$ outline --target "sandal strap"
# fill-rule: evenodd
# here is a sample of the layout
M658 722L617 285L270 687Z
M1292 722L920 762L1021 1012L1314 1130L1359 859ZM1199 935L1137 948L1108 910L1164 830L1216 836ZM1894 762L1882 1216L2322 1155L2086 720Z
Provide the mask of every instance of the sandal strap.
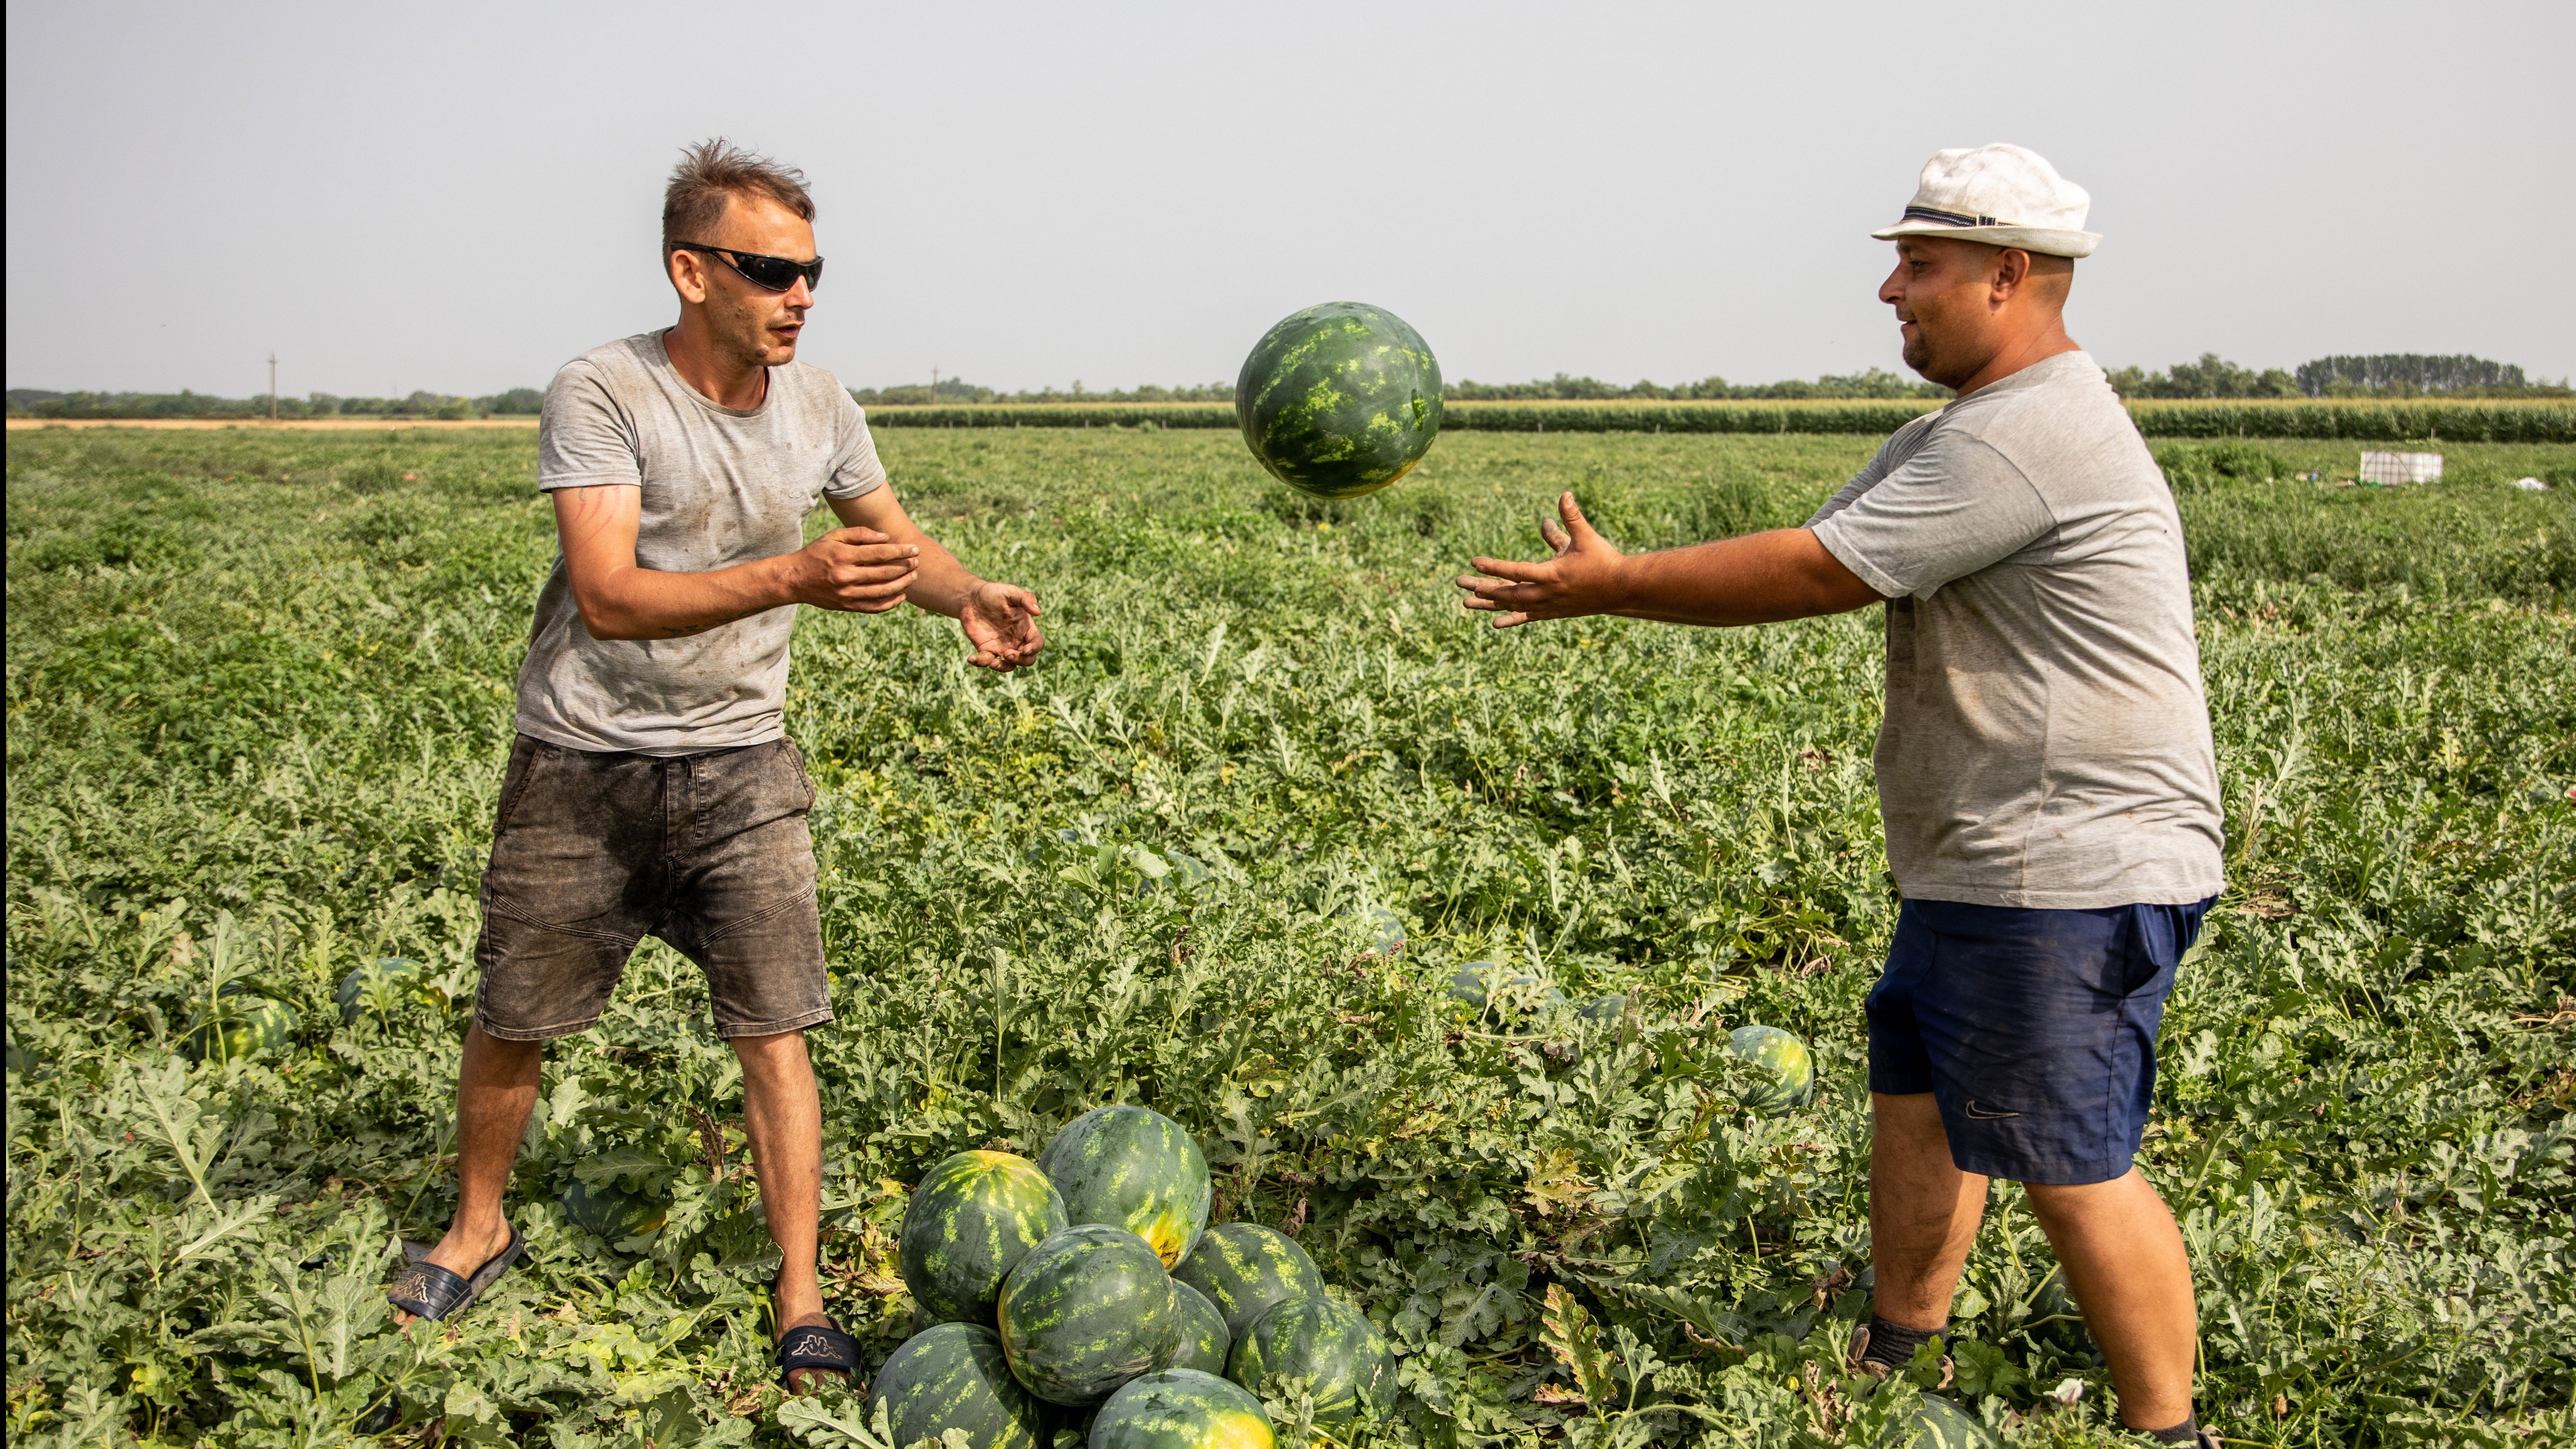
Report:
M524 1249L524 1235L512 1224L507 1244L468 1279L425 1259L426 1247L406 1244L406 1250L415 1254L406 1271L387 1288L387 1298L394 1306L431 1321L439 1321L468 1305L515 1263Z
M472 1290L468 1280L437 1264L419 1261L409 1264L405 1272L388 1287L387 1296L392 1305L427 1320L438 1321L470 1298Z
M804 1326L788 1330L778 1341L777 1354L782 1376L801 1370L825 1370L855 1375L861 1365L860 1347L856 1339L833 1326Z

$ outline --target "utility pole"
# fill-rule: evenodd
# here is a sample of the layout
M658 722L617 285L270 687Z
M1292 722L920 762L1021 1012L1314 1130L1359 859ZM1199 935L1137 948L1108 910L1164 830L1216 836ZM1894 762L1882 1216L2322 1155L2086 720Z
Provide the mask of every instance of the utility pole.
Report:
M940 369L935 363L932 369L931 391L930 400L934 405L937 401L937 391Z
M273 351L268 360L270 375L269 402L269 420L274 424L278 419L277 359Z

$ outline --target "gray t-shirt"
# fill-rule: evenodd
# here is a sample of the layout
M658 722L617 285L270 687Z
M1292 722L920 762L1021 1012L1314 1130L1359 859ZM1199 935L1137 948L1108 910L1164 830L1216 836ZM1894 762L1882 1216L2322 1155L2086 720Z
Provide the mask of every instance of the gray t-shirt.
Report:
M1912 898L2031 908L2078 909L2201 901L2222 889L2222 816L2180 522L2165 480L2097 364L2080 351L2048 358L1903 427L1808 523L1827 550L1888 600L1886 712L1874 756L1891 864L1902 895Z
M637 563L653 571L704 572L795 551L803 545L803 519L826 497L853 499L886 481L861 410L830 372L797 362L770 369L762 406L746 411L722 408L694 391L675 373L657 331L600 346L560 369L545 396L539 434L539 488L627 486L641 489ZM581 620L560 554L538 598L529 652L518 677L516 729L573 749L672 756L779 739L795 607L781 606L698 634L669 640L605 641L592 637Z

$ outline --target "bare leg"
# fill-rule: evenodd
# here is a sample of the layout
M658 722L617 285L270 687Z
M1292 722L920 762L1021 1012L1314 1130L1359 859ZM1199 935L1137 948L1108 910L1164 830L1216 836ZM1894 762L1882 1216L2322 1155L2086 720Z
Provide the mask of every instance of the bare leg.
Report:
M2125 1423L2135 1429L2159 1429L2182 1423L2192 1412L2192 1379L2196 1350L2196 1303L2185 1246L2171 1211L2135 1167L2120 1179L2079 1186L2025 1185L2039 1223L2050 1241L2089 1328L2108 1361Z
M817 1279L821 1165L820 1099L802 1031L764 1037L731 1039L744 1071L745 1124L770 1235L781 1251L782 1261L775 1284L775 1312L779 1332L807 1325L829 1326ZM805 1392L815 1371L808 1371L794 1388Z
M1989 1179L1956 1168L1932 1094L1873 1095L1870 1214L1877 1315L1904 1328L1937 1329L1946 1325L1953 1293L1972 1247L1983 1209Z
M502 1200L537 1094L544 1050L542 1042L507 1041L489 1037L477 1025L470 1027L464 1043L457 1093L459 1200L448 1230L426 1260L467 1278L508 1245L509 1233ZM396 1309L397 1322L409 1323L415 1316Z

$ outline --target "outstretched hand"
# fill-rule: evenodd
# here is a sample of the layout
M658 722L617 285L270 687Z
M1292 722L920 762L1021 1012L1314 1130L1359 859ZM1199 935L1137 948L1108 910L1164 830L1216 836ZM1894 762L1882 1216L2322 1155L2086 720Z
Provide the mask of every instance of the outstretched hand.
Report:
M1462 601L1467 609L1497 613L1492 626L1506 629L1532 620L1566 618L1611 612L1620 607L1622 554L1590 526L1570 491L1559 496L1559 512L1564 523L1543 519L1540 532L1554 554L1549 560L1524 563L1478 556L1472 562L1481 575L1460 575L1455 582L1471 596Z
M975 665L1005 672L1033 661L1046 645L1036 622L1042 611L1030 591L1010 584L984 582L969 595L958 615L960 624L974 652L968 661Z

